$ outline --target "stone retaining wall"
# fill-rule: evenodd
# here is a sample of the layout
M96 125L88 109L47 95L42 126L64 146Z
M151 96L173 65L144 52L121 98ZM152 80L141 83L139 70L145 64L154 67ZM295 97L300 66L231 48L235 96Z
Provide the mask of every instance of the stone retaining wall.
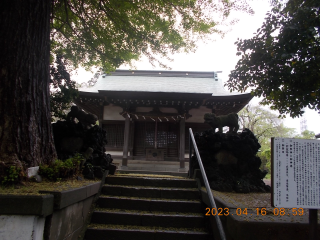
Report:
M103 180L86 186L75 189L63 191L39 191L45 195L0 195L0 239L5 240L56 240L77 240L82 230L86 227L87 219L90 209L96 194L98 194L104 181L104 177Z

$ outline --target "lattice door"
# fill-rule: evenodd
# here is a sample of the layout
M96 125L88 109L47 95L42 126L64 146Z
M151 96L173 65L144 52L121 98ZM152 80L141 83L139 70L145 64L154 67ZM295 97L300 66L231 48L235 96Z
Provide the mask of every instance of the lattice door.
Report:
M124 144L124 124L104 124L103 127L103 129L105 129L107 133L107 140L108 142L107 147L118 148L122 148Z
M174 123L167 123L167 144L166 149L167 147L166 156L167 157L171 157L173 158L178 157L179 141L179 125Z
M178 124L166 123L157 122L157 139L155 139L156 123L154 122L136 122L135 129L134 143L134 147L133 152L134 156L145 156L146 150L148 148L155 148L155 141L157 141L157 149L164 149L164 157L178 157L178 148L179 144L178 137Z
M134 138L134 142L133 155L136 156L145 156L146 152L146 148L154 148L154 144L155 138L154 139L155 133L155 123L143 122L136 122L135 125Z

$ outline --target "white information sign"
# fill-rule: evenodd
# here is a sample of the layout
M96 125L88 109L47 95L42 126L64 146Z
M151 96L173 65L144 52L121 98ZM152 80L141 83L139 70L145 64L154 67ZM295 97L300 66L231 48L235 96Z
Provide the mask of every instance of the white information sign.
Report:
M272 138L272 203L273 207L294 208L299 208L320 209L320 141L318 140L295 139L281 138Z

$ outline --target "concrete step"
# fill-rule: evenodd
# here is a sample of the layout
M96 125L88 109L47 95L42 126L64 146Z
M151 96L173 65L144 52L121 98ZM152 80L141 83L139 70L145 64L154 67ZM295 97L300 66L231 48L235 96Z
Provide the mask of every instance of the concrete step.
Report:
M154 226L166 228L202 228L204 225L204 216L200 214L183 214L179 213L159 212L133 211L110 210L106 210L102 209L94 212L91 219L91 224L104 224L123 225L146 226Z
M130 171L149 171L152 175L154 171L155 172L170 172L170 174L175 173L187 173L189 169L189 161L185 161L185 168L180 168L180 162L178 161L160 161L140 160L128 160L127 166L122 166L122 160L118 159L119 160L115 159L112 162L118 166L118 171L123 171L121 170Z
M175 229L171 228L171 230L167 229L156 228L142 229L136 228L132 229L125 227L128 229L117 228L114 226L107 225L105 226L101 225L93 226L88 228L85 236L85 240L103 240L107 239L118 240L124 240L128 239L133 240L139 240L143 239L152 240L164 240L162 239L171 240L207 240L212 239L212 235L211 235L204 231L196 231L192 229L187 229L183 230Z
M129 166L127 167L119 167L119 171L120 170L124 169L122 170L137 171L141 171L158 172L176 172L187 173L188 171L188 169L187 168L181 169L179 167L163 166L159 167L141 166Z
M135 198L131 198L116 196L107 196L101 195L97 202L97 206L100 208L110 208L110 207L118 209L138 210L145 211L163 211L167 212L198 213L202 212L204 208L203 209L202 205L200 201L177 200L159 199Z
M117 169L118 174L119 173L121 173L128 174L126 173L139 174L145 174L162 175L167 175L174 176L187 177L188 175L187 171L185 172L180 172L164 171L146 170L137 170L121 169Z
M161 187L182 188L197 188L197 185L195 180L193 179L173 178L169 178L147 177L130 177L122 176L120 177L114 176L110 177L107 177L105 182L110 185L117 185L144 186Z
M177 188L158 188L154 187L136 186L111 185L107 184L102 187L102 194L116 196L129 196L134 197L155 198L178 199L190 200L195 199L199 199L200 195L198 189L194 189L188 188L189 189Z
M203 240L212 239L212 235L205 231L205 223L208 219L204 217L204 208L201 203L198 189L195 181L182 178L146 176L122 176L107 177L106 183L102 188L101 194L97 202L97 207L93 213L91 219L91 224L88 228L85 235L85 240L98 240L102 239L125 240L145 239L156 240L160 239L173 240Z

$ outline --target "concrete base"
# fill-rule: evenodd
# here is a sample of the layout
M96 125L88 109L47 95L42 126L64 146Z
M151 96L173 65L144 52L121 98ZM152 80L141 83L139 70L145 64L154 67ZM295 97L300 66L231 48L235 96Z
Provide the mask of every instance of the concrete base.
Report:
M12 215L0 215L0 239L3 240L43 240L43 234L45 222L45 217L32 216Z
M52 216L50 220L50 228L46 230L48 234L47 237L48 240L77 240L80 233L83 227L86 222L86 216L88 215L92 202L93 196L82 201L74 204L60 210L55 211Z
M77 240L81 231L85 228L89 211L95 195L97 194L104 183L104 177L103 181L94 183L78 188L65 190L47 191L38 191L44 193L48 193L45 195L24 195L0 194L0 239L3 240L54 240Z

